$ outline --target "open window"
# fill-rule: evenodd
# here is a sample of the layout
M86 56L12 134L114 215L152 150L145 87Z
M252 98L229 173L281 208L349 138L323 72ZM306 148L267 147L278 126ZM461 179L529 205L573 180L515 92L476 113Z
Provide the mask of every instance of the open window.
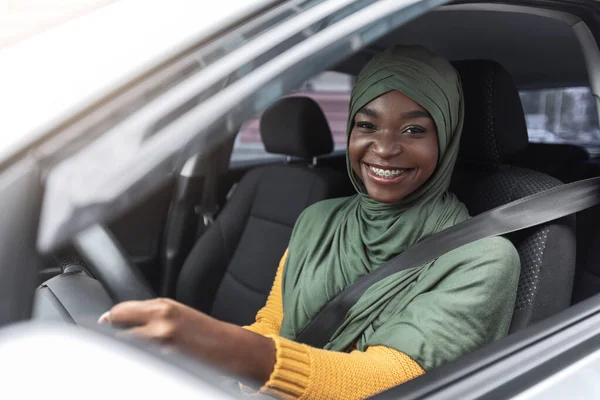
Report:
M298 89L286 96L303 96L313 98L322 109L329 124L334 139L335 151L343 151L346 147L346 127L350 95L354 81L354 76L334 71L327 71L320 74L302 83ZM246 121L242 126L236 138L231 158L233 164L246 161L253 161L285 159L284 156L267 153L260 137L260 115Z
M526 117L529 139L533 143L564 143L582 146L596 154L600 145L600 126L598 122L598 112L590 87L581 87L555 88L536 90L521 90L520 95Z

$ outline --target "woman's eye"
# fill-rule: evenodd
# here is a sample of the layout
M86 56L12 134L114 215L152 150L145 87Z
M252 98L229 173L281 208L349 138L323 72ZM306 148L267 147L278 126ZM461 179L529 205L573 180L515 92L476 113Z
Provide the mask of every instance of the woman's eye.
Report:
M367 122L359 122L355 125L359 128L369 130L374 130L375 128L376 127L372 124Z
M411 134L420 133L424 133L426 129L420 126L411 126L407 128L406 128L403 133Z

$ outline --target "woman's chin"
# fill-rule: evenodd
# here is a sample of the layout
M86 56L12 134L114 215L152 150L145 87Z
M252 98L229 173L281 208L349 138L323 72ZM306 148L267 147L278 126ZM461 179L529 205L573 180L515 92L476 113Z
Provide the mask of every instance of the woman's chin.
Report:
M381 203L391 204L396 203L400 201L407 196L403 193L390 193L386 191L376 190L371 191L367 190L369 197L374 200Z

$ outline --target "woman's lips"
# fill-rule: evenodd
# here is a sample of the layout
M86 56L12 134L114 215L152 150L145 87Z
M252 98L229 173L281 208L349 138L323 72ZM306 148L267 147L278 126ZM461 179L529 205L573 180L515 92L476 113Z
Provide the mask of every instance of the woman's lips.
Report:
M414 171L414 168L385 168L375 167L370 165L366 163L362 163L363 166L369 178L378 183L383 184L395 184L400 182L403 180ZM373 167L379 170L388 171L402 171L398 175L382 176L377 174L372 168Z

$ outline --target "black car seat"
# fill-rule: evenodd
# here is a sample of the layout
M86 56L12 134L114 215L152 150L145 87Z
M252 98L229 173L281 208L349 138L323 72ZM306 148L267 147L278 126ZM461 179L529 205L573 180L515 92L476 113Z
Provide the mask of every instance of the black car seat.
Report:
M600 221L600 206L596 206L583 211L577 214L577 266L573 294L572 303L577 303L597 294L600 293L600 231L598 228L598 221ZM579 164L572 171L571 181L581 180L600 176L600 165L597 159L589 159Z
M508 72L497 63L485 60L470 60L453 63L461 76L465 101L465 122L457 166L453 178L451 189L467 206L472 216L487 210L540 191L561 185L560 181L543 173L506 164L508 158L525 150L528 144L526 123L517 88ZM575 216L570 216L547 224L518 232L510 237L519 252L521 263L521 273L511 331L521 328L567 308L570 304L575 268L576 244L575 235Z
M281 258L287 246L296 219L305 208L318 201L352 194L349 178L344 174L329 168L314 165L317 156L328 154L333 150L332 134L323 112L314 100L306 97L288 97L278 101L263 113L260 122L260 133L267 152L303 158L307 161L300 165L280 165L256 168L244 175L233 194L215 221L197 242L183 265L176 287L176 299L188 305L210 314L222 320L242 325L253 322L256 313L265 303Z
M508 159L509 163L542 172L558 179L565 183L576 181L584 174L583 170L590 157L587 151L581 146L569 144L557 143L529 143L526 150Z

